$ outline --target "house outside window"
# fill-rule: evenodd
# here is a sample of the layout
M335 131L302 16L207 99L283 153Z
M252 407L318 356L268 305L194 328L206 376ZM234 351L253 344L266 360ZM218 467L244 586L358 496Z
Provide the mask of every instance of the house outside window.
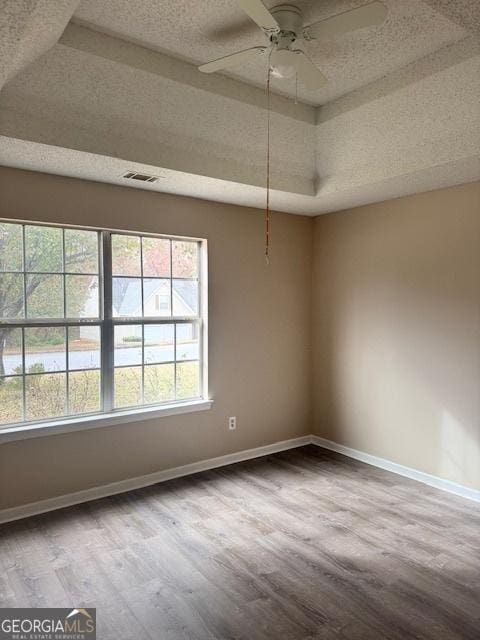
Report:
M164 311L168 309L169 307L169 295L166 293L156 293L154 297L155 301L155 311Z
M0 427L109 413L136 408L172 406L207 398L206 351L206 242L202 240L35 224L0 221Z

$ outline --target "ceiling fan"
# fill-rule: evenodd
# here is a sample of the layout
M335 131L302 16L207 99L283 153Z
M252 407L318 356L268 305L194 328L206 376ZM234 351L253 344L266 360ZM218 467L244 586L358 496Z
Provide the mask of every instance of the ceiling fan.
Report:
M362 6L314 23L304 27L302 12L295 5L283 4L274 7L269 11L260 0L237 0L238 4L253 21L259 26L270 41L270 46L256 46L201 65L198 70L207 73L212 73L254 60L259 56L268 55L271 72L274 77L287 78L297 77L307 90L318 90L327 80L323 74L310 59L303 50L294 48L294 43L302 37L306 40L321 39L330 39L351 31L381 24L386 19L387 8L380 1L374 1Z

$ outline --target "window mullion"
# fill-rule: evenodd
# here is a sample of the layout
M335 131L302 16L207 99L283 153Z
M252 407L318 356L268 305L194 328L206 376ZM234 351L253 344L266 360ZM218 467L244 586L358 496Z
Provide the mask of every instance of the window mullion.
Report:
M65 324L64 328L65 342L65 378L66 390L65 409L67 416L70 411L70 391L69 393L70 385L69 360L69 341L70 337L68 328ZM62 259L63 281L63 299L64 319L67 319L67 294L66 277L65 273L66 269L66 254L65 231L63 227L62 232Z
M139 238L140 246L140 275L141 297L141 309L142 313L141 324L141 335L142 339L141 354L141 404L143 405L145 402L145 394L144 390L145 374L145 359L144 355L145 333L144 326L145 310L144 287L144 279L143 256L143 241L142 237Z
M174 397L176 401L177 399L177 323L173 323L174 329Z
M112 263L111 236L110 232L103 231L102 234L102 261L103 283L103 310L101 350L102 387L103 411L108 412L112 411L113 407L114 361L114 332L112 306Z
M23 325L21 328L22 338L22 401L23 407L22 414L23 420L26 420L27 415L26 396L26 368L25 345L25 329ZM26 271L27 267L26 262L26 240L25 225L22 225L22 245L23 289L24 303L23 305L24 321L27 321L27 300Z
M22 342L22 351L21 355L22 359L22 405L23 403L22 412L22 417L25 422L27 414L26 401L26 368L25 345L25 330L22 326L21 330Z
M174 323L181 324L197 323L201 321L201 316L173 317L168 316L150 317L139 317L116 317L114 321L115 325L129 325L142 324L149 325L170 324Z
M208 337L206 334L206 328L205 319L207 315L207 300L206 289L204 288L207 277L205 259L202 242L198 242L197 260L198 290L198 323L199 359L200 359L199 366L200 370L199 372L200 392L201 398L205 397L208 392L207 368L208 356L207 352L208 346Z

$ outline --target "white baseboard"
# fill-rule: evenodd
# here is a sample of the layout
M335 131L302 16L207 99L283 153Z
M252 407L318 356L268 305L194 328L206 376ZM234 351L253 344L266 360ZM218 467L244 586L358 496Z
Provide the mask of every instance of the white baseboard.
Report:
M312 437L308 435L230 454L169 469L92 488L85 490L2 510L0 510L0 524L36 515L90 501L126 492L181 477L251 459L307 445L312 443Z
M480 502L480 491L455 483L391 461L331 441L317 436L311 436L311 442L320 447L336 452L363 462L420 482L444 491L455 494L464 498Z
M122 493L181 477L251 459L311 444L334 451L363 462L465 498L480 502L480 491L469 488L452 482L334 442L314 435L308 435L230 454L169 469L92 488L85 490L2 510L0 512L0 524L48 512L86 502Z

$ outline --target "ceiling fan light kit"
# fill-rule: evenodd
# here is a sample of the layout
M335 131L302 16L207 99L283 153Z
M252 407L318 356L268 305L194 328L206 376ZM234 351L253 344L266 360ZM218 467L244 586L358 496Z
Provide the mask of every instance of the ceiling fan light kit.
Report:
M261 0L237 0L238 4L245 12L260 28L270 41L270 45L253 47L210 62L200 66L199 70L206 73L211 73L250 62L259 56L268 53L268 64L273 76L282 79L296 78L309 91L319 90L327 81L324 75L310 59L302 48L294 48L294 43L298 40L331 39L349 32L381 24L387 16L386 7L379 1L371 2L360 7L317 22L304 27L302 11L293 4L280 4L268 10Z

